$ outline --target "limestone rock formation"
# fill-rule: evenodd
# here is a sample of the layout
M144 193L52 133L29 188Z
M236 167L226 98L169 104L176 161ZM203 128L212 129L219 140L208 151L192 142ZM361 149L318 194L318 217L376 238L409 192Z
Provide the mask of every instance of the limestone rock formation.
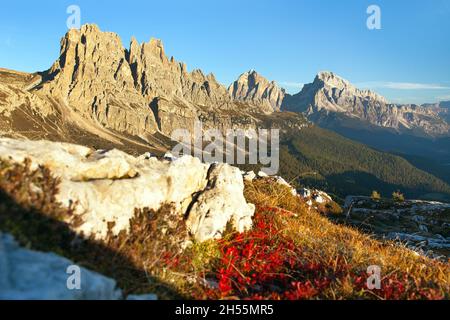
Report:
M230 94L235 100L249 103L261 106L263 112L268 112L279 111L281 107L285 95L285 91L279 87L274 81L270 82L265 78L260 75L254 70L251 70L241 75L228 89Z
M196 239L201 241L213 238L220 238L223 231L223 226L230 221L234 227L239 232L243 232L247 230L248 226L252 224L252 217L255 209L254 205L242 206L245 201L243 193L244 189L243 179L240 170L225 164L218 164L211 167L208 176L208 184L205 191L199 197L190 210L187 224L189 229Z
M156 38L140 45L133 37L129 49L124 48L118 34L103 32L95 25L85 25L79 30L70 30L62 40L60 57L45 75L39 90L65 104L82 117L107 128L133 135L145 137L158 131L169 136L174 129L183 128L192 129L195 122L201 120L205 122L205 126L230 128L236 123L255 122L249 114L259 108L249 106L243 109L235 104L224 86L218 83L213 74L205 75L199 70L188 72L186 65L166 56L162 42ZM235 117L229 116L232 111Z
M450 204L433 201L415 200L407 200L400 202L389 199L383 199L375 200L369 197L359 196L347 196L345 200L345 207L347 214L346 218L347 222L355 226L370 225L373 233L383 238L395 240L399 240L418 253L447 261L450 251L450 237L449 220Z
M157 97L172 100L177 98L186 103L208 106L221 106L232 103L226 91L226 88L217 82L213 74L204 75L201 70L195 70L189 73L185 64L177 62L173 57L170 59L166 56L163 45L161 40L152 39L147 43L139 44L134 37L131 42L128 61L133 73L137 89L146 97L151 100Z
M155 132L157 128L156 123L148 103L136 89L134 85L134 78L126 58L125 50L122 45L121 40L117 34L106 32L101 32L96 25L84 25L81 30L71 29L61 41L61 48L60 57L47 73L41 90L65 104L84 118L90 119L106 127L136 135Z
M439 115L430 108L416 105L401 105L391 104L383 97L369 90L360 90L347 81L330 72L321 72L316 77L313 83L305 85L301 92L295 95L286 97L283 104L283 109L292 111L303 112L312 120L319 123L329 121L333 121L331 116L334 114L341 114L351 119L357 119L379 127L390 128L400 131L410 131L419 130L428 135L439 135L448 134L450 129L450 125L443 120Z
M253 214L255 209L253 205L247 204L243 194L243 180L238 169L225 164L221 165L202 164L198 158L187 156L171 161L142 157L136 158L118 150L104 151L94 151L90 148L64 143L54 143L46 141L29 141L0 138L0 159L20 163L30 158L32 168L40 165L48 167L54 175L60 178L59 192L56 199L66 208L75 203L75 216L82 220L73 227L77 233L102 239L107 236L109 223L113 223L112 233L117 235L121 230L128 230L130 220L134 215L136 209L148 208L156 211L166 204L172 205L176 213L187 217L188 227L195 238L199 241L220 237L229 221L237 231L243 231L251 227Z
M33 251L19 246L12 236L0 232L0 300L116 300L122 298L121 290L116 288L116 281L84 268L80 268L80 288L76 290L69 290L67 285L70 274L67 273L68 267L73 266L73 262L56 254Z
M245 97L232 96L226 87L217 82L213 74L206 75L200 70L188 71L186 65L166 56L162 42L155 39L141 44L132 38L129 48L125 48L117 34L101 31L96 25L83 25L80 30L72 29L61 40L60 56L50 69L42 73L29 74L0 69L0 133L7 136L68 142L92 146L96 148L117 148L135 153L151 146L154 153L164 153L170 144L170 135L177 129L186 129L193 134L195 122L201 121L204 129L217 129L223 131L230 129L255 129L277 121L270 117L273 110L278 110L284 93L274 84L255 74L247 93Z

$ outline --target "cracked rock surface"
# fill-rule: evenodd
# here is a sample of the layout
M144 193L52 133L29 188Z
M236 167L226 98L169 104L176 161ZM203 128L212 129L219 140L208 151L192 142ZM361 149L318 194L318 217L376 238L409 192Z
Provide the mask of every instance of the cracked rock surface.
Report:
M244 184L239 169L226 164L214 165L204 164L197 158L185 156L174 161L160 160L156 158L134 157L117 150L97 151L81 146L64 143L57 143L46 141L34 141L0 138L0 159L20 163L29 158L33 169L40 165L48 167L53 175L61 179L57 199L65 208L75 203L75 215L79 216L82 221L72 228L78 233L100 239L106 238L108 231L108 224L113 223L112 233L116 235L123 230L128 230L130 220L134 215L136 209L148 208L156 211L164 205L169 204L181 215L186 216L187 227L196 240L201 241L220 237L229 221L239 232L251 228L255 206L247 203L243 195Z

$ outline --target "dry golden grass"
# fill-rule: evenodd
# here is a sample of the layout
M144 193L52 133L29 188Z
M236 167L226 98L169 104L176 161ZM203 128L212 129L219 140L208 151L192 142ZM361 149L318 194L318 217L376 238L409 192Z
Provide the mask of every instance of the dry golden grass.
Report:
M225 235L223 240L198 243L187 249L182 248L187 235L182 217L173 216L169 206L157 211L137 210L135 219L130 222L130 233L112 237L102 243L87 239L75 246L73 240L80 238L61 220L67 220L72 214L71 210L63 209L55 200L59 182L44 168L31 170L27 161L24 165L11 165L0 161L0 230L13 234L19 242L36 250L56 252L82 265L116 279L125 293L156 293L162 299L185 298L192 299L231 298L224 295L224 290L211 289L206 280L220 281L223 270L227 268L228 248L242 253L257 233L264 233L259 245L251 246L255 254L246 258L238 257L242 265L249 263L254 266L260 282L255 285L244 284L239 298L252 298L260 294L256 288L263 285L272 289L274 282L264 283L267 273L257 269L268 264L268 260L258 258L257 252L266 254L268 258L276 256L277 250L281 248L282 255L279 259L281 270L287 277L296 279L304 284L324 276L329 280L328 284L320 287L320 293L301 289L309 294L303 298L326 299L348 299L385 298L386 292L361 291L361 286L355 286L355 277L366 274L367 266L379 265L385 281L395 280L391 286L404 286L401 294L387 294L391 298L406 299L439 298L449 298L449 264L421 257L401 245L391 242L381 242L353 228L335 224L319 212L308 208L302 200L292 195L290 189L269 179L257 180L245 185L246 200L257 205L254 230L238 235L232 232ZM276 290L269 289L262 298L282 297L283 291L293 289L281 287ZM263 220L267 222L267 229L274 229L274 234L266 234L257 223ZM303 265L320 266L320 276L310 272ZM296 267L285 267L285 258L293 258ZM34 192L36 186L46 192ZM284 211L268 210L263 208L278 208ZM282 246L287 243L293 245L290 249ZM239 279L244 270L237 272ZM232 295L240 294L235 290Z
M273 183L267 183L267 180L258 180L246 184L245 195L248 201L259 206L265 206L278 207L293 212L296 216L278 215L274 221L280 226L281 230L299 246L303 249L302 258L312 263L334 266L337 272L340 264L347 264L355 274L366 272L368 266L376 265L381 267L383 277L388 277L400 274L412 279L415 283L415 288L420 290L422 286L431 290L436 294L449 298L450 268L449 263L444 263L421 256L398 243L388 241L384 242L376 240L370 236L350 227L335 224L315 210L307 208L300 199L292 195L286 187ZM333 298L352 296L350 283L337 283L329 288L328 297Z

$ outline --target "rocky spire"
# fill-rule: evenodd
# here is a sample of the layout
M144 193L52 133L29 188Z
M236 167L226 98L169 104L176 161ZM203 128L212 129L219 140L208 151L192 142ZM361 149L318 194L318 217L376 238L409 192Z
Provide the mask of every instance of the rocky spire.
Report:
M201 117L206 122L210 121L217 127L229 127L231 123L230 112L247 113L246 109L236 105L225 87L219 83L212 74L205 75L201 70L188 71L186 65L166 56L162 40L152 39L148 42L140 44L135 38L131 39L129 49L124 48L118 34L103 32L95 25L85 25L79 30L71 30L62 38L60 57L46 74L39 90L61 100L68 108L97 125L134 135L144 136L158 131L168 134L175 128L188 127Z
M256 71L251 70L241 75L228 89L228 90L233 99L238 101L250 103L256 105L261 105L264 111L269 112L280 110L285 94L284 90L278 87L274 81L271 82L257 73Z
M119 131L123 131L136 135L155 132L157 127L153 115L148 112L148 104L135 87L135 80L126 56L127 54L118 35L110 32L103 32L95 25L84 25L80 30L72 29L62 38L60 56L48 72L48 76L42 86L41 90L63 101L71 110L104 126Z

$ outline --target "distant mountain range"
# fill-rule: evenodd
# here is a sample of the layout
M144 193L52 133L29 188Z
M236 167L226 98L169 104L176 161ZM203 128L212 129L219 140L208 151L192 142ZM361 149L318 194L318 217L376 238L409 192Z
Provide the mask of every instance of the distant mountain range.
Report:
M193 130L194 122L201 120L205 129L214 128L221 130L232 128L267 128L276 127L282 129L285 167L296 163L298 170L317 170L323 179L332 179L331 187L342 196L351 191L369 192L370 188L378 186L387 192L399 187L409 191L419 190L418 195L434 193L450 194L450 187L442 181L389 154L372 150L338 135L331 135L324 130L312 129L313 123L378 149L406 155L436 155L436 159L450 159L449 102L419 106L390 104L385 98L371 91L358 89L347 81L330 72L321 72L297 94L289 95L273 81L269 81L253 70L244 73L228 87L219 83L213 74L206 75L200 70L188 71L186 65L166 56L162 42L154 39L140 45L133 37L127 49L117 34L104 32L94 25L85 25L79 30L70 30L62 39L59 59L48 70L31 74L0 68L0 133L5 136L79 143L98 149L118 148L134 154L151 151L161 155L174 144L169 138L173 129L182 128ZM351 172L358 177L357 184L364 183L364 174L370 175L376 182L360 188L339 186L339 178ZM328 163L341 163L339 169L325 166L323 157L311 148L327 148ZM346 150L362 153L349 158L333 151L331 145ZM396 173L396 169L418 180L414 183L410 180L388 178ZM417 166L429 172L427 161L416 161ZM365 162L370 157L380 159L379 165ZM300 143L296 139L302 136L308 140ZM433 174L443 177L439 168ZM297 176L283 167L284 172ZM394 162L399 168L387 165ZM286 161L294 156L295 162Z
M381 150L405 155L424 156L440 163L450 163L450 115L449 102L444 102L432 104L415 105L411 104L403 105L389 103L385 98L369 90L360 90L347 81L330 72L320 72L312 83L305 85L300 93L293 95L286 95L281 109L304 113L310 120L322 127L332 130L351 139L358 141Z
M293 111L302 112L317 123L324 123L329 127L337 113L342 122L347 117L349 121L356 120L372 125L395 130L396 132L421 136L445 136L450 135L450 126L441 115L442 108L425 105L405 105L391 104L383 97L369 90L360 90L347 81L330 72L321 72L316 77L313 83L305 85L301 92L292 96L286 96L283 105L283 109Z

